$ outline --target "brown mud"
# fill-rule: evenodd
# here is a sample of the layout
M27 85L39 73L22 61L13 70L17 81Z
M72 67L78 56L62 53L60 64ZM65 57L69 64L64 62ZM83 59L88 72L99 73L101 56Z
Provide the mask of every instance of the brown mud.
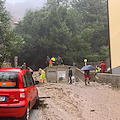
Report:
M83 81L81 81L71 84L65 83L67 84L59 83L48 83L38 84L39 96L42 97L49 97L51 98L39 99L43 102L41 106L37 111L36 109L34 120L120 120L120 90L115 90L111 87L107 85L102 85L98 83L94 82L91 82L90 85L85 86ZM32 120L34 119L29 119Z

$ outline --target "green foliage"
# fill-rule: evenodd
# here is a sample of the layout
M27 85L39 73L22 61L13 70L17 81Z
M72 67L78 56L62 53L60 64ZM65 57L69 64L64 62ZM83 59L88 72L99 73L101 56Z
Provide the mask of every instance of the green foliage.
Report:
M100 55L102 55L106 58L109 57L109 47L107 46L102 46L100 49Z
M0 53L2 56L2 58L0 60L1 65L4 60L12 58L20 49L22 45L23 47L24 41L23 39L20 35L16 34L14 30L11 30L10 22L9 13L5 10L4 5L4 1L0 0L0 44L1 42L0 47Z
M63 80L63 77L59 77L59 80Z
M89 59L89 61L98 61L108 56L108 49L105 47L103 47L107 39L108 33L107 34L108 29L107 24L107 9L106 0L75 0L71 1L71 3L66 0L47 0L46 6L39 10L32 11L30 10L27 12L24 18L16 28L17 33L19 33L23 37L25 41L25 45L22 50L19 54L20 60L21 62L25 61L29 64L40 67L45 67L45 63L46 57L47 55L51 57L54 56L54 57L61 56L64 61L64 64L72 64L72 62L83 61L84 57L85 58Z

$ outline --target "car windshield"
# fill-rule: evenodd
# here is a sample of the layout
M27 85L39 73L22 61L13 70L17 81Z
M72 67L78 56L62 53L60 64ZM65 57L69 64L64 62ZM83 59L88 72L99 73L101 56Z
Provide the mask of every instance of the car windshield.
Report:
M18 88L18 73L10 72L0 72L0 88Z

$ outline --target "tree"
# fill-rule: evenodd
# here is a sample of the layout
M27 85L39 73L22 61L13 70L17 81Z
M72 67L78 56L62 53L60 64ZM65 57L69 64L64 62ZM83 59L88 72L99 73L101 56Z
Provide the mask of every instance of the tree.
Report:
M2 57L2 59L0 59L1 61L1 65L3 61L12 57L14 56L21 47L24 43L23 38L19 35L16 34L14 30L11 30L10 23L10 19L7 11L5 10L4 5L4 1L0 0L0 44L1 42L0 47L0 53Z
M83 59L89 57L89 61L93 60L92 56L96 57L99 56L101 57L100 50L101 46L103 46L107 37L107 18L105 9L106 3L99 0L97 4L97 0L76 0L72 5L68 4L65 4L67 0L48 0L46 6L39 10L32 11L30 10L27 12L24 18L16 28L16 32L23 36L23 37L25 41L25 45L22 49L24 50L20 52L19 51L20 60L21 62L25 62L25 61L30 65L34 66L45 67L45 64L46 56L54 57L61 56L64 61L65 64L72 64L72 62L83 61ZM92 10L92 6L93 8L95 10ZM103 9L104 7L104 10L100 10ZM98 11L93 11L96 10Z
M99 49L104 45L108 37L108 30L107 13L107 0L73 0L73 1L72 5L75 10L79 11L79 14L82 15L82 30L86 29L87 28L93 29L92 38L90 41L92 50L92 52L96 53L98 52L99 54Z

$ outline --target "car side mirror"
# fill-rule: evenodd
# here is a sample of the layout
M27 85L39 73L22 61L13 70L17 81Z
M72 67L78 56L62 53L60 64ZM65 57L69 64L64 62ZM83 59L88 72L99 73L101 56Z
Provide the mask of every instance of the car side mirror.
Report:
M39 81L35 81L35 85L39 83Z

